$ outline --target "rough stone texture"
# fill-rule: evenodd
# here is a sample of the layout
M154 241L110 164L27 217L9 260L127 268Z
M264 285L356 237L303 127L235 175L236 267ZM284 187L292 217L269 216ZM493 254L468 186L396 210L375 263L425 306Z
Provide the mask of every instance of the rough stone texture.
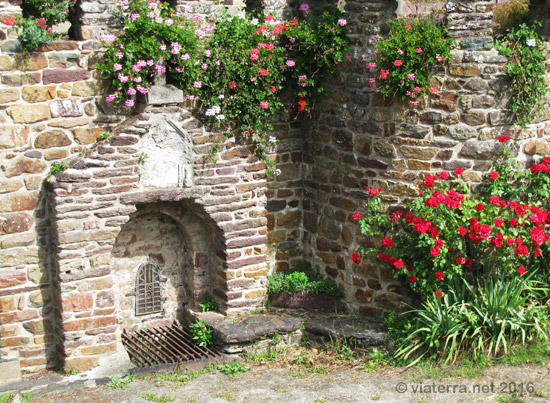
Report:
M83 41L55 41L34 54L28 68L20 64L20 46L13 31L0 27L4 37L0 59L0 248L0 348L18 357L25 372L57 365L57 356L67 354L66 366L82 369L97 365L99 356L111 353L122 329L161 324L182 316L185 308L196 308L207 294L216 299L222 312L237 316L264 304L268 274L294 267L304 259L314 270L335 279L344 294L343 304L354 313L378 317L402 303L404 290L389 268L376 262L351 263L349 256L363 240L351 216L366 198L365 186L382 187L385 202L394 205L411 196L412 184L428 172L465 168L464 178L477 185L501 148L495 139L502 134L512 136L518 160L534 161L533 155L548 152L549 125L544 119L523 129L513 126L513 114L499 105L503 60L494 51L490 34L491 4L479 1L448 4L450 34L457 39L453 63L437 73L432 83L440 92L425 98L417 109L375 93L363 64L374 60L373 45L387 29L386 20L395 14L428 13L424 2L391 2L379 0L364 2L352 0L345 3L352 46L339 66L343 75L326 83L332 90L331 98L319 103L318 114L303 124L278 116L275 127L279 141L270 155L282 172L276 177L265 178L264 167L247 149L211 131L182 104L181 91L168 91L132 112L106 109L102 99L104 85L92 67L101 57L100 34L113 32L115 0L77 2L79 19L72 28ZM150 260L160 264L162 312L135 316L137 266ZM45 181L51 165L63 159L71 168ZM216 7L197 1L192 11L207 17ZM215 165L209 155L213 141L221 141ZM247 329L266 329L263 323L250 323ZM266 7L283 7L276 2Z
M322 336L329 340L343 340L350 339L356 341L357 345L365 348L375 346L380 346L385 343L386 331L385 327L378 323L372 322L362 319L336 318L321 318L312 320L305 322L305 330L309 333Z
M22 105L18 104L10 107L8 113L12 118L14 123L34 123L40 121L46 120L50 118L50 112L49 108L45 105Z
M286 333L293 332L300 329L303 319L299 317L283 314L273 315L269 314L263 315L253 315L238 323L222 318L217 315L199 314L197 316L206 322L212 327L214 336L217 343L224 345L229 344L248 343L272 336L276 331L280 333Z

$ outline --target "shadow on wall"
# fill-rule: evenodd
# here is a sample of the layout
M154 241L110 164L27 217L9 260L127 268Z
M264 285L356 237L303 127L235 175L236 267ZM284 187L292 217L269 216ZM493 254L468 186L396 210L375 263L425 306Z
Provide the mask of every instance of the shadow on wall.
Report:
M42 307L43 313L41 319L35 322L28 322L23 325L25 329L34 334L35 343L43 340L45 349L46 365L48 369L60 369L64 368L65 355L63 346L64 338L62 323L61 295L59 265L57 259L57 225L54 219L52 204L52 188L44 181L40 191L38 204L35 210L35 218L39 255L40 291L29 297L29 305L36 307Z

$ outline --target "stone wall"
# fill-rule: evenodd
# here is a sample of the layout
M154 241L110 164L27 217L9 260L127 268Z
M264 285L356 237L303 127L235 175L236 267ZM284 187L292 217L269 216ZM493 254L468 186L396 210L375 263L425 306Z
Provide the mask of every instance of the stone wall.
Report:
M0 347L4 360L15 357L24 371L63 366L83 369L96 365L99 357L117 350L121 330L149 321L183 319L183 306L196 309L203 296L214 295L224 313L234 315L263 306L267 273L289 267L298 259L301 239L301 195L300 164L302 144L299 125L281 122L277 126L280 142L272 152L282 174L266 180L264 166L244 147L205 127L193 114L193 105L181 103L181 93L169 100L143 100L137 112L111 111L103 101L104 85L93 66L101 59L101 45L94 39L75 41L56 41L23 60L14 28L1 24L0 76ZM163 276L163 314L132 318L133 302L130 268L152 257L165 264ZM180 158L191 156L189 168L169 165L153 151L155 134L161 134L176 131L190 147ZM176 184L164 177L155 182L155 161L163 163L159 171L175 173ZM212 163L209 153L214 140L223 140L216 163ZM1 1L1 16L17 15L18 7ZM67 162L71 168L48 178L52 165ZM174 245L182 245L182 252L171 256ZM149 241L127 242L140 234ZM144 161L139 156L151 152L151 158ZM103 19L93 26L105 29Z
M380 316L386 310L398 307L406 294L406 288L393 277L393 270L379 263L367 261L356 266L349 257L359 244L378 245L377 240L366 239L358 233L358 226L351 216L356 211L361 211L361 204L366 198L365 186L383 189L382 199L390 205L395 205L412 195L411 186L429 172L451 171L459 167L466 169L463 178L473 184L479 183L502 147L496 138L502 134L512 137L513 150L519 161L532 161L534 155L549 153L550 124L543 119L524 128L514 126L512 113L505 109L506 99L499 96L499 91L506 89L502 68L505 59L494 50L491 34L493 2L475 1L446 2L450 35L457 39L451 63L433 77L432 86L440 89L439 93L423 99L417 108L397 101L383 98L370 87L368 80L371 76L365 69L365 62L375 61L374 45L387 28L385 22L392 14L394 3L386 1L364 3L349 1L346 5L352 41L348 60L341 68L343 74L332 83L333 97L324 104L316 123L309 131L304 152L303 176L304 180L304 233L305 255L317 269L336 280L344 291L348 307L363 314Z
M406 14L425 11L421 3L384 1L345 2L352 45L341 68L342 74L330 84L333 96L321 105L317 120L297 122L283 116L275 126L279 144L271 151L281 175L266 179L262 164L243 146L202 125L177 89L162 87L163 98L143 100L136 112L109 110L103 101L104 84L93 67L101 58L100 34L112 31L110 13L115 1L81 1L74 26L82 41L57 41L24 60L20 54L15 30L0 23L0 238L0 348L5 357L16 357L24 371L63 366L83 369L96 365L100 357L118 350L120 330L182 318L184 307L195 308L205 295L215 296L224 314L239 314L263 305L267 274L288 269L303 259L338 282L345 295L343 303L353 312L375 316L397 306L407 293L388 268L372 262L354 265L348 257L360 243L376 244L376 240L362 238L352 217L366 197L364 186L383 187L385 202L394 205L410 196L411 185L427 173L464 167L466 180L477 184L499 150L498 135L511 135L518 159L530 160L534 154L548 153L549 124L542 120L524 129L512 125L512 116L497 92L503 87L502 58L494 51L490 32L493 2L474 1L446 2L451 34L458 39L452 63L434 77L433 86L441 90L415 108L378 96L369 85L364 63L374 60L374 43L388 30L385 21L399 12ZM137 266L151 259L162 265L163 312L141 317L134 316L135 292L133 280ZM17 2L0 1L0 17L18 14ZM192 13L211 13L212 2L189 2ZM215 140L224 140L215 163L211 162L209 152ZM70 168L47 179L52 165L69 162ZM264 2L267 8L283 7L278 1ZM185 13L188 3L176 2Z

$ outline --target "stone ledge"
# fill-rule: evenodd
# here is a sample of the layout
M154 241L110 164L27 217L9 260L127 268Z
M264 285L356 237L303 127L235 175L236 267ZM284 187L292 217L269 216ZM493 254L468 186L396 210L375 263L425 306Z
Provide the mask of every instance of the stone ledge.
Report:
M385 325L362 319L338 318L320 318L308 321L305 325L306 332L332 340L352 339L356 341L358 347L384 346L386 333Z
M253 315L242 321L236 322L226 319L223 315L212 312L194 313L195 317L204 321L212 327L215 340L219 343L224 345L231 344L250 343L273 335L276 331L280 333L286 333L293 332L300 329L303 318L286 314L280 315Z

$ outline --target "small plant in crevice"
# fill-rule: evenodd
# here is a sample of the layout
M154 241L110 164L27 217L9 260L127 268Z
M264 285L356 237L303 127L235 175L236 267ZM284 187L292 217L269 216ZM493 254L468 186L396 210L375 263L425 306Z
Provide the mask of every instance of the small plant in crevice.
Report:
M138 157L138 163L139 165L143 165L147 160L149 158L148 154L147 154L143 152L142 151Z
M218 307L218 304L214 298L210 296L206 296L199 304L201 308L202 312L215 311L217 311Z
M99 139L103 140L107 139L110 135L111 134L107 131L105 131L101 133L100 132Z
M508 61L505 67L505 72L510 84L511 95L509 107L515 113L517 122L521 125L525 125L538 116L544 109L548 109L548 89L545 78L546 68L545 64L547 56L545 52L544 43L537 31L541 26L540 22L536 21L529 25L523 23L517 27L511 29L495 42L495 47Z
M205 322L200 319L199 318L196 322L190 325L190 331L193 339L199 346L203 347L211 345L213 341L212 328Z
M57 163L53 163L46 177L48 178L57 173L62 172L67 169L69 168L69 167L68 163L64 162L59 162Z

